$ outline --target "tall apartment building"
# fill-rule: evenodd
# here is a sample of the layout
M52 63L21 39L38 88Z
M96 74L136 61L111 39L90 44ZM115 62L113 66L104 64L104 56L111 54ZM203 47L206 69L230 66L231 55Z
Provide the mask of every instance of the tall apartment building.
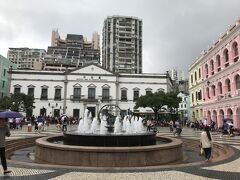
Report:
M239 58L240 50L240 19L233 25L228 27L227 31L220 36L208 49L202 52L200 57L192 64L189 70L189 74L190 78L189 82L190 90L190 106L193 120L199 116L199 115L205 117L210 124L211 119L215 122L218 128L222 127L224 121L232 122L234 124L234 128L240 129L240 62Z
M11 62L17 65L19 69L26 69L41 70L43 65L43 60L46 53L47 52L43 49L39 49L21 48L9 48L8 52L7 57Z
M184 72L185 71L181 70L172 69L168 71L169 75L170 76L172 80L177 82L185 80L184 73Z
M93 41L86 41L88 40L82 36L84 35L71 34L67 34L67 35L66 39L61 39L61 38L57 30L53 30L52 33L51 44L52 45L48 47L47 53L44 59L44 65L43 69L48 70L65 70L67 67L71 69L71 68L75 68L88 64L93 64L91 63L99 64L100 62L100 53L99 40L99 36L96 32L94 33L93 34Z
M134 17L118 16L110 16L105 19L104 24L103 30L102 49L102 63L103 67L109 70L114 72L125 73L131 73L133 74L138 73L142 73L142 20Z

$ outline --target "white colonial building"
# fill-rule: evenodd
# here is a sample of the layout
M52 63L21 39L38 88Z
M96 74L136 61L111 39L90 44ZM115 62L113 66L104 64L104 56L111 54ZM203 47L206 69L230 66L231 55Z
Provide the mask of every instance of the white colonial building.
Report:
M10 93L14 93L19 92L34 96L35 100L33 115L41 115L58 116L62 114L67 114L68 116L83 117L83 112L87 107L92 113L94 117L101 107L108 103L117 105L121 108L123 112L129 110L134 111L135 101L140 96L150 92L163 91L167 92L171 90L172 84L168 74L116 74L96 65L92 64L80 68L63 72L57 71L16 70L10 70ZM145 108L146 109L139 108L138 112L148 112L152 110Z
M176 96L179 97L182 99L180 103L179 102L179 106L178 110L181 114L181 118L185 120L186 119L188 118L188 105L189 107L188 102L188 98L189 98L187 94L181 92Z

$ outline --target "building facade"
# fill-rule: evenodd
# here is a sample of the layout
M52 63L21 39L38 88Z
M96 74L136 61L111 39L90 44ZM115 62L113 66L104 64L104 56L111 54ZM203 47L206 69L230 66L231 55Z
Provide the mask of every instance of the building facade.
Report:
M184 72L185 71L181 70L172 69L168 71L169 75L172 79L172 80L177 82L182 81L186 80L185 79Z
M4 98L3 97L8 95L9 84L8 80L9 82L9 77L8 72L10 68L16 69L17 67L17 65L13 63L9 60L1 55L0 56L0 98Z
M34 106L36 107L33 111L33 115L45 114L43 115L57 116L64 114L71 116L83 117L84 110L87 108L92 112L93 116L97 114L102 106L109 103L118 105L125 114L129 110L134 111L135 101L139 96L144 95L150 91L152 92L161 91L169 92L172 86L170 78L167 74L115 74L99 66L93 64L72 70L68 70L64 72L60 71L29 71L15 70L11 71L11 80L10 93L20 92L34 96L35 100ZM139 108L138 112L152 112L152 110L148 108Z
M198 120L203 119L203 97L202 78L202 71L201 64L200 62L201 58L199 58L195 60L195 62L190 66L189 73L189 90L190 108L190 118L194 121Z
M201 68L202 75L202 79L200 83L202 88L203 110L203 115L210 123L210 119L211 120L215 121L218 127L222 127L223 121L226 120L231 121L232 119L235 128L240 128L240 62L239 58L240 50L240 18L233 26L229 26L226 32L220 35L219 39L206 51L204 51L202 55L199 59L199 64ZM194 92L193 95L194 98Z
M102 40L102 66L107 69L114 72L122 73L126 73L137 74L142 73L142 20L134 17L118 16L112 16L106 18L104 22Z
M66 39L61 39L61 38L57 30L53 30L52 33L51 44L52 45L48 47L47 53L44 58L44 64L43 69L46 70L58 70L63 71L67 68L73 69L79 67L83 66L87 64L100 64L100 55L99 36L97 32L93 33L92 41L89 41L81 35L73 34L67 34L67 35Z
M186 94L181 92L176 96L179 97L182 99L180 103L179 102L179 106L178 110L180 114L181 119L183 122L187 122L186 121L188 118L188 94Z
M7 57L10 61L18 66L18 68L22 69L26 69L41 70L43 65L43 60L46 53L47 52L43 49L39 49L21 48L9 48L8 52Z

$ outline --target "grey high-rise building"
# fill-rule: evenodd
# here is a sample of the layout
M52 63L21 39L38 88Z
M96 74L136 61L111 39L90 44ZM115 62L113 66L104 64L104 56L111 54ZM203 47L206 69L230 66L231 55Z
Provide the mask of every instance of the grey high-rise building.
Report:
M60 34L59 36L58 30L53 30L52 33L51 44L52 45L47 48L47 53L44 58L44 65L43 69L46 70L64 70L67 68L71 69L72 68L76 68L85 65L94 63L96 64L100 64L100 57L99 36L97 32L93 33L92 41L87 41L87 38L83 37L83 35L73 34L67 34L67 35L65 39L61 39Z
M7 58L12 62L17 65L19 69L30 69L41 70L43 65L43 60L46 53L46 50L42 49L33 49L29 48L25 47L27 48L9 48Z
M102 63L103 67L114 72L127 73L131 73L135 74L138 73L142 73L142 20L135 17L119 16L110 16L105 19L103 28L102 51Z

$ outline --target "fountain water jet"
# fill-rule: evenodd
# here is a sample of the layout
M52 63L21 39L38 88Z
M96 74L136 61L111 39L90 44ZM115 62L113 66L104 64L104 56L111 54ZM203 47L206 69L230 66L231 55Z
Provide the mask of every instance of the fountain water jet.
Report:
M145 128L140 117L139 118L127 116L119 118L117 114L113 115L108 115L107 111L102 114L99 113L99 118L92 121L90 113L86 110L84 114L84 119L81 120L77 131L64 132L64 136L48 137L41 138L36 141L36 145L35 156L36 162L40 162L69 165L99 167L130 167L151 166L170 163L181 160L182 158L182 143L180 140L164 137L156 137L156 133L152 132L146 132ZM63 144L57 144L54 142L63 140ZM164 144L156 144L156 141L163 143Z

